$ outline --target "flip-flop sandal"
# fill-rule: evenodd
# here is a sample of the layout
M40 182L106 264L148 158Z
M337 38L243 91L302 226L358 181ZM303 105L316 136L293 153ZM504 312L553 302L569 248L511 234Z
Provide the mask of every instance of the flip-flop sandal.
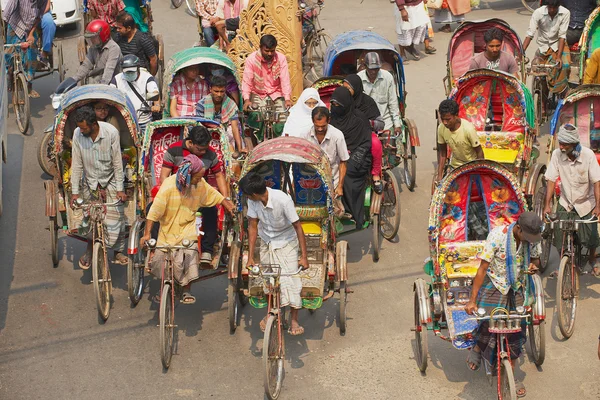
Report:
M524 385L523 382L517 382L519 381L515 382L516 394L518 398L522 398L526 396L527 393ZM521 393L518 392L522 391L521 392Z
M289 330L288 328L288 333L293 336L296 336L301 335L304 333L304 329L302 326L298 326L295 330L290 326Z
M89 256L87 253L80 257L78 265L83 270L88 270L90 267L91 261Z
M184 292L182 295L181 303L184 304L193 304L196 302L196 298L188 292Z
M558 270L557 272L556 270L551 273L550 274L548 277L550 279L556 279L558 275Z
M115 255L113 262L115 264L123 265L127 265L129 260L124 254L120 253L119 254L119 255ZM120 257L118 256L120 255Z
M36 91L32 89L31 91L30 89L29 96L31 98L39 98L40 96L40 94Z
M469 370L473 371L477 371L480 369L481 359L481 352L476 352L475 350L471 349L469 352L467 360L466 360ZM476 367L475 369L471 368L470 364L474 364Z
M425 53L429 55L436 53L437 49L435 47L431 46L425 48Z

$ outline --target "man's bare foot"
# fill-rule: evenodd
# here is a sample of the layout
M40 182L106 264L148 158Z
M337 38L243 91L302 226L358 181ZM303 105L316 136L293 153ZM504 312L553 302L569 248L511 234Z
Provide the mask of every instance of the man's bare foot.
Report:
M304 333L304 329L303 327L299 325L297 321L292 320L290 328L288 329L288 333L293 336L295 336L300 335Z

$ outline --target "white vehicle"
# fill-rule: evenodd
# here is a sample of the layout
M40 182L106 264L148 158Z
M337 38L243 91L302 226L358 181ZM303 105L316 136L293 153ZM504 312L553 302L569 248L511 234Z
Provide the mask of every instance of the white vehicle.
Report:
M62 27L66 25L74 24L82 20L82 15L77 0L52 0L51 5L51 10L54 21L57 27Z

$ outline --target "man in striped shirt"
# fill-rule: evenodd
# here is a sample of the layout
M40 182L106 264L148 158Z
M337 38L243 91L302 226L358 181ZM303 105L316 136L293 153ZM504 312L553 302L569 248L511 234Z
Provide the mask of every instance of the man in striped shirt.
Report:
M72 192L71 200L73 204L81 196L86 201L99 201L107 203L111 203L117 200L126 201L127 197L124 191L124 180L119 131L108 123L98 121L94 110L89 106L84 106L75 111L75 120L77 127L73 133L71 178ZM124 210L121 206L108 207L104 221L107 233L107 245L115 251L115 262L123 265L127 265L127 258L123 253L125 246L125 236ZM92 249L90 224L86 226L80 228L80 234L88 234L88 247L86 253L79 259L79 266L83 269L89 269Z

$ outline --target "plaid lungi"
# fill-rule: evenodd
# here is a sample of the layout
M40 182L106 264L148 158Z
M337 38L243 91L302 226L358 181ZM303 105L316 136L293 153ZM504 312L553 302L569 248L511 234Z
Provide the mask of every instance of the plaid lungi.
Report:
M594 223L590 224L579 224L579 228L577 232L577 236L581 244L586 248L596 248L600 245L600 241L598 231L598 224ZM591 212L584 216L580 217L574 209L572 211L568 211L559 203L557 207L557 216L559 220L578 219L589 219L593 216ZM563 245L563 233L558 224L555 224L555 228L553 233L554 241L554 245L560 253Z
M570 56L570 50L566 45L561 56L560 54L560 59L562 62L562 67L559 71L554 71L548 75L547 81L550 92L557 94L566 93L566 91L569 87L570 65L571 61ZM549 49L544 55L538 50L536 54L536 58L540 58L543 63L556 63L559 58L559 54Z
M198 260L198 251L194 249L178 249L173 251L173 260L174 276L177 282L182 286L186 286L191 282L199 278L200 274ZM151 272L155 277L160 278L162 273L162 269L165 264L167 253L161 250L157 250L154 255L151 262Z
M298 257L299 241L296 239L279 248L274 248L268 243L261 241L260 250L260 260L261 264L278 265L281 269L281 273L293 273L297 271L298 267ZM302 285L302 279L297 276L281 276L280 281L281 303L281 308L289 305L294 308L298 309L302 308L302 301L301 297Z

